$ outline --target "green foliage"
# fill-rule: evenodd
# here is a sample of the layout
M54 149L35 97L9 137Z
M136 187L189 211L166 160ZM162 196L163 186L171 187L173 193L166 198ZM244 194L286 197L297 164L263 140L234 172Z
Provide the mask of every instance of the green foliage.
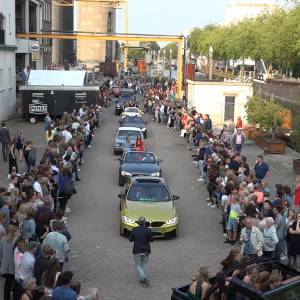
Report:
M277 132L279 128L283 125L285 115L287 114L287 110L281 105L275 102L274 99L268 100L264 100L259 96L256 95L250 98L247 103L245 107L247 115L247 119L250 123L257 124L263 129L269 132L273 133Z
M246 19L238 23L224 26L210 25L203 28L194 28L191 33L189 42L191 51L194 55L207 55L210 46L214 47L214 59L243 59L247 58L262 59L269 65L274 65L279 66L281 70L294 69L296 64L299 64L300 56L300 5L295 4L291 10L278 9L275 13L261 15L256 18Z
M143 48L129 48L128 51L128 59L141 59L145 58L145 54L149 46L150 50L154 50L156 51L160 50L160 47L158 43L156 42L151 42L150 45L146 42L140 42L139 47L145 47Z
M176 59L177 57L178 52L178 48L177 43L170 43L166 45L163 49L167 50L166 51L166 57L169 58L170 49L172 49L172 59Z

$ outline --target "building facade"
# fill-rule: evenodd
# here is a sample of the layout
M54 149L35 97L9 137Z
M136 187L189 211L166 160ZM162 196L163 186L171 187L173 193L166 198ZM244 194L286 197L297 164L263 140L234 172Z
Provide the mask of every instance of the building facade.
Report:
M226 11L225 24L237 23L241 21L246 18L254 18L263 13L272 13L280 7L275 0L231 0L226 7Z
M72 32L74 29L74 6L63 6L59 5L54 1L52 1L52 30L60 32ZM75 40L64 40L52 39L52 63L56 65L64 65L69 63L74 64L76 60L75 44ZM74 0L65 0L66 3L72 4Z
M39 33L49 31L52 29L52 0L15 0L15 15L16 33L21 33L28 32ZM16 55L16 64L17 70L21 70L28 66L29 66L33 69L46 69L51 64L52 58L52 39L35 39L17 38L16 41L17 46Z
M253 90L252 83L239 82L233 81L194 81L188 80L188 107L196 107L196 110L204 114L209 114L212 120L214 125L220 126L228 122L232 119L236 120L239 115L242 118L244 123L246 123L246 116L245 105L250 97L253 96Z
M81 32L116 33L116 9L111 5L105 5L98 2L91 2L77 1L75 4L75 14L76 18L75 23L75 30ZM77 62L89 65L93 64L97 65L101 62L110 62L115 59L116 43L111 41L99 41L93 40L89 41L85 40L77 40Z
M16 49L15 26L15 1L11 0L9 1L0 1L0 121L4 120L15 112L16 102L16 91L15 68L15 53Z

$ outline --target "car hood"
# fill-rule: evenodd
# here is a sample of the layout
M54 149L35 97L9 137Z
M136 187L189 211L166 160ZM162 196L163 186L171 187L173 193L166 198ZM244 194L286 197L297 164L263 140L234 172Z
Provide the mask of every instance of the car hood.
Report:
M177 215L175 206L173 201L163 202L146 202L130 201L126 200L126 207L128 207L123 210L123 214L137 221L140 216L144 216L147 221L165 221L173 218Z
M156 164L148 163L124 163L121 168L121 170L129 173L146 174L150 174L160 172L161 167Z

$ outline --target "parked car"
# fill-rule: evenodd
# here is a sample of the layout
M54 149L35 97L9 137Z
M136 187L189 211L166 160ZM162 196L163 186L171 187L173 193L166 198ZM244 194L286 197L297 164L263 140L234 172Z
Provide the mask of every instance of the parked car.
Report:
M234 67L234 73L235 75L239 75L241 70L243 69L241 68L244 68L244 72L248 75L249 75L251 71L253 74L254 70L254 65L238 65Z
M136 127L120 127L117 132L115 137L114 148L114 155L118 155L123 153L123 150L126 137L129 136L130 138L132 150L135 150L135 145L136 139L138 134L140 134L143 140L143 135L141 129L140 129Z
M237 265L225 272L217 273L216 276L212 277L210 281L211 285L206 294L204 300L215 299L229 300L236 299L267 300L273 300L282 299L295 300L300 299L300 272L290 268L279 261L275 261L265 258L259 258L257 259L246 262L246 263ZM253 269L254 267L260 272L264 271L266 279L262 284L266 283L266 288L259 290L254 286L244 282L240 274L246 274ZM190 296L188 294L190 284L172 289L171 300L191 300ZM265 270L271 270L279 272L282 276L282 280L278 286L270 289L268 285L268 276L270 276L271 272ZM236 270L242 270L242 272L237 272L235 276L230 275Z
M161 177L161 168L159 164L163 160L157 159L156 155L152 152L139 152L134 151L128 152L123 154L119 159L120 163L119 172L119 185L124 185L130 176L144 175L156 177Z
M123 235L132 231L133 228L138 226L137 221L140 216L144 216L146 220L146 224L151 230L154 237L164 237L171 236L175 237L178 235L179 223L179 219L174 202L176 200L180 197L171 194L168 186L164 179L160 177L138 176L136 177L130 177L124 187L124 191L119 194L120 202L120 234Z
M128 116L126 116L121 120L120 121L120 126L123 127L136 127L140 129L143 134L143 137L146 138L147 138L147 127L146 129L147 122L144 121L142 117L138 117L136 116L132 117Z

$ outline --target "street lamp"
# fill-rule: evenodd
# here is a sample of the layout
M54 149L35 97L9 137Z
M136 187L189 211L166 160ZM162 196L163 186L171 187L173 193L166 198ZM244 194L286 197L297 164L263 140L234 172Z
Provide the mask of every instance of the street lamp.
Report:
M214 51L212 46L210 46L209 49L209 80L212 80L213 68L213 53Z

